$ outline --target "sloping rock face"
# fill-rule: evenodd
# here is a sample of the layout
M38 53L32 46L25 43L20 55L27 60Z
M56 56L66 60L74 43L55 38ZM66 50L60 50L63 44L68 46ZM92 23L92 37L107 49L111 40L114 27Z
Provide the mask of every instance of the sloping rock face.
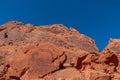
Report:
M20 22L12 21L0 26L0 80L52 80L64 80L62 79L69 80L119 80L120 78L120 58L119 51L120 53L119 46L120 48L119 39L115 40L114 39L110 40L109 44L103 51L99 52L98 48L96 46L95 41L90 38L84 35L79 33L78 31L73 28L68 28L61 24L48 25L44 26L35 26L31 24L25 24Z
M23 80L28 80L33 79L40 78L45 76L53 71L54 71L60 68L60 66L61 68L64 62L66 57L62 49L52 44L48 43L41 43L43 44L33 45L26 46L24 47L25 46L20 46L20 48L17 48L18 50L9 55L5 57L5 64L7 68L6 77L7 79L11 78L12 80L12 78L19 79L19 78ZM21 48L23 47L27 49L28 50L24 52L24 49Z
M110 50L115 54L117 55L119 62L117 69L120 74L120 39L110 39L109 43L105 49L104 51L109 50Z

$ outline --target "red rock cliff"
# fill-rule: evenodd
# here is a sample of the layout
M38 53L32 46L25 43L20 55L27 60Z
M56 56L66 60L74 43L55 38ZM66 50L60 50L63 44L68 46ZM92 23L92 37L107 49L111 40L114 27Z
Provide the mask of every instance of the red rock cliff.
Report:
M99 52L98 48L96 46L95 41L88 37L83 34L81 34L76 30L73 28L68 28L65 26L61 24L48 25L44 26L35 26L31 24L25 24L20 22L12 21L5 24L0 27L0 80L39 80L37 79L46 80L76 80L120 80L120 40L118 39L112 39L110 40L108 45L103 51Z

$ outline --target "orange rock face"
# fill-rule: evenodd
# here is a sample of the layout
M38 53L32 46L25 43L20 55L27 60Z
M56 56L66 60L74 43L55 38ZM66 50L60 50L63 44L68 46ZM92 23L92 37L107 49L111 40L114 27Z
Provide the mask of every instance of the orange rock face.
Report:
M15 52L14 51L11 55L7 56L6 55L5 61L7 66L9 66L7 70L6 76L8 79L11 78L20 78L24 80L34 79L43 77L52 72L62 67L63 63L64 63L66 58L65 54L62 49L52 44L48 43L41 43L41 44L29 46L26 46L27 50L27 52L21 51L23 50L19 51L19 50Z
M119 80L120 78L120 40L118 39L112 39L110 40L108 45L103 51L99 51L95 44L94 40L84 35L79 33L78 31L73 28L68 28L61 24L48 25L44 26L35 26L31 24L24 24L20 22L12 21L5 24L0 27L0 80L52 80L63 80L61 79L70 80Z

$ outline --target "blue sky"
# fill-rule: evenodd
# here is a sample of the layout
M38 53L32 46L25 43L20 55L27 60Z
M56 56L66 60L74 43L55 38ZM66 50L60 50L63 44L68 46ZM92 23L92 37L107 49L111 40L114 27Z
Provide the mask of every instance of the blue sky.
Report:
M95 40L98 47L101 51L107 44L109 39L112 38L120 38L120 0L0 0L0 24L4 24L4 23L9 21L14 20L20 21L26 23L31 23L37 25L41 25L54 24L58 23L59 24L63 24L67 26L67 27L71 27L71 26L75 28L81 33L85 34Z

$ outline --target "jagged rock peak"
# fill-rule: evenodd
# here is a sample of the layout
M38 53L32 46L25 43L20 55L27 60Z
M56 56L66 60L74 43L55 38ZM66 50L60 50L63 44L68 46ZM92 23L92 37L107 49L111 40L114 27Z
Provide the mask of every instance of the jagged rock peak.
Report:
M104 49L110 49L115 51L119 51L120 53L120 39L112 39L112 37L109 41L109 42L106 48Z

